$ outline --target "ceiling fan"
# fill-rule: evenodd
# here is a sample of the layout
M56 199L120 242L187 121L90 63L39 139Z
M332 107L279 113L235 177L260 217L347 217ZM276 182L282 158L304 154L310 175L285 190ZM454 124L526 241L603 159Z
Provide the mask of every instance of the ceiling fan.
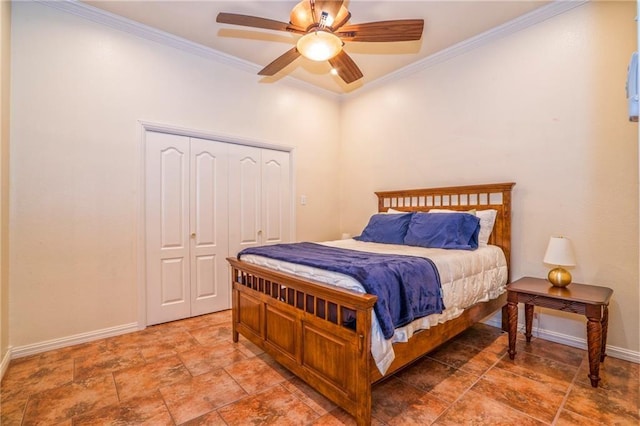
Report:
M362 78L363 74L353 60L342 48L345 42L391 42L420 40L424 25L424 19L408 19L373 22L347 25L352 15L346 8L343 0L303 0L291 10L289 23L264 18L232 13L219 13L216 20L219 23L231 24L257 28L289 32L301 35L295 46L262 69L258 74L265 76L273 76L300 56L317 61L328 61L337 75L348 84Z

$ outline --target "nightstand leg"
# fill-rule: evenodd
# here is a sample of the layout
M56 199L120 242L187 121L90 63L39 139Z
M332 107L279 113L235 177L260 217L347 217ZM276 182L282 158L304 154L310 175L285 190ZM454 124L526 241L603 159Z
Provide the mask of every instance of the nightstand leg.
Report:
M505 304L502 308L501 323L501 327L503 332L508 332L509 328L508 327L508 314L507 305Z
M517 333L518 313L517 302L513 302L509 301L507 305L508 323L509 350L508 351L510 359L514 360L516 353L516 341Z
M589 367L589 374L588 376L591 382L592 387L598 387L598 383L600 379L599 374L600 361L601 357L602 335L602 326L601 319L590 317L587 323L587 332Z
M603 316L601 321L602 329L602 340L601 347L600 362L604 362L606 354L606 346L608 327L608 307L606 304L603 308Z
M534 305L530 304L525 304L525 330L526 342L529 343L531 342L532 332L532 325L534 309Z

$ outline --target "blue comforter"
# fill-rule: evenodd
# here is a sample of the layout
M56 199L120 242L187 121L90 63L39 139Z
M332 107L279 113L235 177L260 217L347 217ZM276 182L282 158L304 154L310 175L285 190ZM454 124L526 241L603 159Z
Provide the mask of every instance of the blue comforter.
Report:
M249 248L242 250L238 255L239 260L243 254L253 254L341 273L352 277L361 283L367 293L378 296L374 309L384 336L388 339L394 335L394 328L403 326L420 317L441 312L445 309L442 299L440 277L432 260L413 256L378 254L338 248L305 242L305 243L282 244Z

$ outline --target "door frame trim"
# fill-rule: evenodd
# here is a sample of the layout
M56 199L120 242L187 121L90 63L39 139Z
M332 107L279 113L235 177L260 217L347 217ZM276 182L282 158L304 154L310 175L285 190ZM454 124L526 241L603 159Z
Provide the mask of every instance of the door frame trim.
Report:
M139 170L137 176L137 186L138 190L137 203L137 228L135 232L137 239L136 245L137 263L138 327L139 331L147 327L146 272L146 238L145 234L146 224L146 208L145 204L146 186L145 174L146 170L145 154L146 150L146 133L151 131L227 143L281 151L290 153L290 189L291 193L290 230L292 241L296 241L296 218L295 211L296 207L295 176L295 154L296 150L294 147L252 139L222 134L210 131L186 128L178 126L142 120L138 120L139 126L138 146L137 150Z

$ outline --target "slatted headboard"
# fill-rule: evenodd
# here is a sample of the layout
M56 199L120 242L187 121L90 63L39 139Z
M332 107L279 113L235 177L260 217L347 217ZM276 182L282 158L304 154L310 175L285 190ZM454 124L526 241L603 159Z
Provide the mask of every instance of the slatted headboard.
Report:
M385 212L390 208L402 211L428 211L433 208L442 208L461 211L474 209L478 210L491 209L496 209L497 213L495 225L489 240L489 244L497 245L503 249L510 271L511 233L511 192L515 183L506 183L433 188L376 192L378 199L378 212Z

